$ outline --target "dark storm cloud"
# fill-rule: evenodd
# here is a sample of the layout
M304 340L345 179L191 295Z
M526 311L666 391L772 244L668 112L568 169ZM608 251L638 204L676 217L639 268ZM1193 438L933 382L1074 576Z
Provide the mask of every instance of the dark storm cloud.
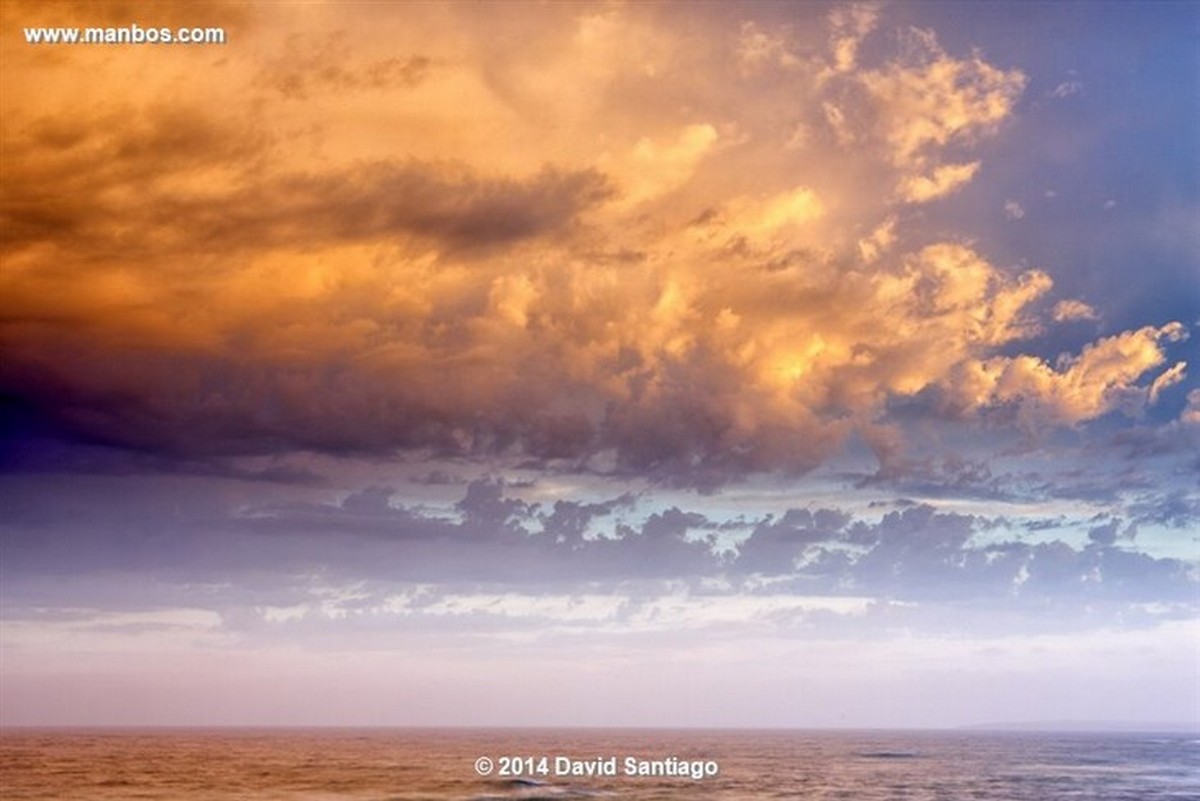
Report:
M392 455L399 449L425 448L438 455L468 456L519 450L527 457L540 460L584 457L598 447L592 423L582 414L543 411L545 386L521 376L501 377L507 388L501 397L487 401L489 415L482 414L483 390L476 388L479 376L459 373L436 361L412 367L389 384L355 365L245 363L203 353L183 354L155 348L132 348L116 356L101 344L67 338L58 342L12 343L0 368L0 387L16 404L32 409L40 429L52 436L136 450L165 458L197 460L240 454L279 454L297 450L312 450L337 455Z
M735 376L704 377L704 364L674 367L675 378L653 400L601 404L588 389L577 391L582 405L595 407L595 412L546 410L554 395L568 394L567 381L548 364L531 363L518 374L480 375L477 370L455 371L430 355L427 363L409 365L389 383L356 364L259 364L203 353L178 353L156 348L131 348L116 356L105 345L69 338L14 343L0 369L0 388L34 411L47 434L110 446L129 448L154 458L204 461L223 456L310 450L339 455L390 455L405 449L424 449L450 458L518 453L529 468L561 461L570 469L584 469L583 461L597 453L613 452L615 464L600 471L711 491L754 471L780 470L795 476L807 472L834 450L845 424L820 425L814 418L800 428L765 422L754 432L737 432L731 401L737 391ZM711 389L710 395L693 391L700 381Z

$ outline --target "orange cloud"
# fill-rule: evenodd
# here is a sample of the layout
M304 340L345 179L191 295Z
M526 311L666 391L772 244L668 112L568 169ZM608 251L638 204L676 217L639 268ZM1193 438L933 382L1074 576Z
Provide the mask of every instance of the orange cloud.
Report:
M1182 379L1184 364L1179 363L1157 377L1149 387L1136 384L1148 371L1163 364L1166 358L1162 343L1181 341L1188 335L1178 322L1159 327L1148 327L1101 339L1085 347L1078 356L1062 358L1056 368L1033 356L996 357L964 366L974 379L959 386L975 390L970 403L979 406L1001 403L1015 403L1027 423L1077 423L1093 419L1114 410L1136 413L1148 402L1154 402L1161 389Z
M684 482L713 484L751 470L810 470L856 431L881 444L889 436L888 400L938 390L967 412L1014 402L1040 423L1074 423L1153 401L1183 368L1139 384L1180 335L1178 327L1144 328L1099 341L1055 368L1035 355L997 355L1039 332L1036 304L1053 286L1041 270L1014 273L950 236L910 238L898 206L944 197L973 179L983 161L951 162L946 148L976 145L1012 114L1025 76L944 52L930 32L913 33L910 52L871 69L860 46L881 13L872 5L834 13L827 31L834 62L795 57L782 34L750 22L736 42L716 23L697 22L688 48L667 14L637 6L559 7L505 23L506 37L471 6L304 7L333 34L298 37L274 5L235 14L239 36L218 50L75 49L50 53L5 40L3 235L4 271L0 278L4 387L28 395L71 430L112 443L210 452L297 448L339 451L426 448L440 453L554 460L585 468L636 471ZM132 82L150 58L154 77ZM1066 300L1053 315L1081 316Z
M909 35L909 53L879 70L865 72L858 78L874 102L893 163L902 170L899 194L909 202L923 202L953 191L971 179L979 166L978 162L963 164L942 164L940 151L951 143L972 143L995 129L999 123L1010 116L1027 79L1019 70L1004 71L989 64L976 55L968 59L955 59L943 51L932 31L913 29Z

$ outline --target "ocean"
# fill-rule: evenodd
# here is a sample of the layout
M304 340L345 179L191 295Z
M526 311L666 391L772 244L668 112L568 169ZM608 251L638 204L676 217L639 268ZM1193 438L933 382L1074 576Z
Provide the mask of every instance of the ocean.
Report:
M505 799L709 799L717 801L752 799L960 801L1006 801L1200 799L1200 741L1195 734L1068 734L959 731L933 732L808 731L288 729L26 730L0 732L0 797L5 801L260 801L501 801Z

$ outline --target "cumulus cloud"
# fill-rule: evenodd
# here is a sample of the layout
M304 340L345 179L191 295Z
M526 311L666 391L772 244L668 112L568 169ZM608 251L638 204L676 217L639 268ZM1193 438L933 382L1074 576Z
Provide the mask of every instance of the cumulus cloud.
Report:
M1063 356L1055 367L1032 356L997 357L965 365L963 389L975 393L971 403L981 406L997 403L1015 403L1022 418L1028 422L1079 423L1116 410L1137 415L1148 401L1153 403L1162 387L1178 381L1185 366L1181 363L1158 375L1149 386L1136 383L1149 371L1165 362L1163 342L1176 342L1186 338L1186 332L1178 322L1159 327L1148 327L1097 340L1084 348L1078 356Z
M880 129L889 146L891 162L903 170L901 195L913 202L921 202L951 191L971 179L979 164L944 164L941 152L949 144L970 144L993 131L1011 113L1027 79L1018 69L1005 71L989 64L977 54L968 59L955 59L942 49L932 31L913 29L908 33L907 54L881 69L863 72L858 79L876 105Z
M899 454L906 440L893 415L897 402L936 394L924 413L964 420L982 410L1016 405L1025 424L1071 424L1153 403L1184 374L1180 366L1141 383L1181 335L1171 326L1115 334L1054 365L1038 348L1039 300L1051 290L1051 269L1019 270L998 264L953 231L923 229L904 207L948 196L981 174L983 141L1011 116L1026 79L1021 72L945 51L931 31L908 31L902 53L883 56L879 6L835 8L807 45L834 58L799 58L804 33L748 19L734 44L716 19L699 18L694 48L660 16L634 7L552 13L516 22L530 48L493 37L467 7L455 8L456 38L418 9L379 19L348 54L343 36L304 44L256 27L263 54L233 53L210 74L181 61L162 64L174 84L148 82L108 104L33 104L23 83L5 95L5 148L13 156L0 203L5 223L0 382L56 434L185 460L309 450L334 454L411 452L624 475L710 490L757 472L805 473L859 435L881 454ZM759 70L738 94L718 90L734 64ZM1084 318L1091 307L1065 300L1051 314L1057 320ZM48 70L40 75L72 99L69 74ZM811 130L800 149L782 148L782 131ZM122 60L97 71L115 81ZM341 128L321 117L337 107Z

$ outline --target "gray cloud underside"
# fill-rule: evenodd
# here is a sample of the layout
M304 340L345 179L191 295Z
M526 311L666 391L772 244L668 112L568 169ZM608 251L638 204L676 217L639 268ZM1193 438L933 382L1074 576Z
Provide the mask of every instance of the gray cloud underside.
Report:
M740 542L721 541L725 527L699 513L670 508L629 523L637 499L627 495L602 503L531 504L505 496L501 484L474 481L449 516L395 503L389 490L375 489L353 494L336 504L292 503L230 509L215 501L203 506L186 494L156 490L152 498L97 490L77 492L53 505L10 487L5 491L9 518L4 525L5 573L14 602L27 576L137 573L167 585L219 585L235 580L240 603L256 593L273 604L285 604L309 576L340 585L357 582L378 587L430 584L449 589L488 587L536 593L585 591L628 593L641 584L681 581L701 593L743 593L872 598L899 603L975 604L1030 610L1044 605L1080 609L1094 603L1169 604L1196 609L1200 584L1195 567L1177 559L1154 557L1139 550L1128 526L1112 520L1094 526L1086 544L1076 546L1033 533L1015 537L1005 522L914 505L867 521L835 509L798 509L743 522Z

